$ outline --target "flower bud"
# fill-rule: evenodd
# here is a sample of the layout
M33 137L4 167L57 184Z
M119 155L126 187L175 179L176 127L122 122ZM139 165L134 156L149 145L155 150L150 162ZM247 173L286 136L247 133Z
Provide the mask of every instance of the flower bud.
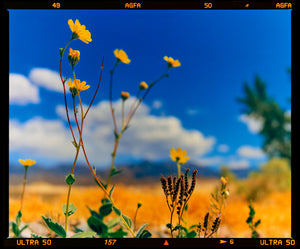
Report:
M121 97L123 101L126 101L130 96L131 95L127 92L123 92L122 90L121 94Z
M146 82L144 81L142 81L139 86L140 90L144 90L148 88L148 86Z
M223 177L223 175L220 179L220 180L222 184L222 185L226 185L228 181L228 178L227 177Z
M71 47L69 50L69 53L68 57L69 63L71 66L75 66L78 62L80 58L80 51L76 50L73 50Z

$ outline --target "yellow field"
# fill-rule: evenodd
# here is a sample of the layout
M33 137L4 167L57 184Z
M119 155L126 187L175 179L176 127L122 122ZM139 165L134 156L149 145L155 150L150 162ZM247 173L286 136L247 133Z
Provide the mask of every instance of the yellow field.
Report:
M137 227L144 223L149 223L147 229L152 233L154 237L168 236L165 226L169 221L169 213L160 184L154 185L143 185L133 186L117 185L113 194L116 205L121 209L123 213L133 218L138 201L142 203L137 218ZM61 207L66 201L67 186L50 185L43 183L27 184L24 200L23 215L22 219L25 223L41 221L41 215L50 217L55 221L63 225L64 221ZM256 212L254 220L261 219L261 223L258 228L261 237L291 237L291 191L285 192L275 192L268 195L265 199L253 203ZM246 221L249 212L248 203L239 196L234 194L232 190L224 211L224 216L219 231L219 237L250 237L251 233ZM77 211L69 219L71 224L86 224L86 221L90 214L87 206L98 211L100 201L103 197L103 192L97 187L86 187L73 185L71 196L71 202L77 207ZM217 184L218 180L199 180L196 185L196 189L189 202L188 216L184 217L190 225L203 221L203 217L209 209L210 193ZM9 215L10 220L14 220L20 206L20 196L22 185L17 186L10 186ZM231 190L235 186L230 186Z

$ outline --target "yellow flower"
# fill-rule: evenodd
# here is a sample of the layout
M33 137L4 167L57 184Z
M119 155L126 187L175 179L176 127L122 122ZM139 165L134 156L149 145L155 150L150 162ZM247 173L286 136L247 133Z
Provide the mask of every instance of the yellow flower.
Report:
M141 89L139 90L144 90L148 88L148 86L146 82L142 81L140 84L139 88Z
M223 175L220 179L221 183L224 185L226 185L228 181L228 178L227 177L223 177Z
M168 62L168 67L177 67L181 66L181 63L177 60L175 60L171 57L164 56L164 60Z
M185 164L189 159L189 157L185 155L188 153L184 150L182 150L179 146L179 149L178 147L176 151L175 148L171 148L170 152L170 156L172 160L181 164Z
M121 97L123 101L127 100L130 96L131 95L127 92L123 92L123 90L121 93Z
M72 83L70 78L67 83L69 85L71 93L73 94L73 96L77 95L78 92L86 90L91 87L89 86L88 84L87 86L85 81L80 82L80 80L79 79L75 79Z
M80 51L76 50L73 50L71 47L69 50L68 60L69 58L69 64L73 66L75 66L79 60L80 56Z
M72 19L69 19L68 22L68 24L70 28L73 33L72 34L72 39L77 39L77 38L84 42L88 44L88 43L92 41L91 37L91 33L87 30L86 29L85 25L81 25L77 18L75 21L75 25Z
M28 166L28 167L33 165L37 162L35 160L27 159L25 160L19 159L19 162L24 166Z
M120 49L115 49L114 52L114 54L118 60L126 64L130 63L131 61L128 57L125 51L121 49L119 50Z

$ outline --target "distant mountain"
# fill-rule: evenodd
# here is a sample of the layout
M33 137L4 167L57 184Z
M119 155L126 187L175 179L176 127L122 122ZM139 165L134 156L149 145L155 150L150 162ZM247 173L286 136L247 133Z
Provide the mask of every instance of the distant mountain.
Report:
M123 171L119 174L114 176L113 179L118 182L129 183L137 182L144 183L154 182L159 180L161 176L177 175L177 168L175 162L164 162L156 163L148 161L143 161L138 163L131 163L117 166L117 169ZM49 168L37 165L33 166L32 169L29 169L28 180L31 182L47 182L57 184L65 184L65 176L71 171L71 165L67 164L62 164L55 167ZM95 184L91 173L88 167L82 164L77 164L75 170L76 183L83 185ZM183 174L188 167L191 171L190 176L193 169L198 169L198 177L209 177L207 178L219 177L219 172L216 170L209 167L194 165L196 164L188 163L182 167ZM25 170L19 165L10 165L9 171L10 173L10 182L14 184L23 182L22 178ZM237 177L242 178L247 177L250 170L248 169L241 169L239 170L233 170ZM102 179L106 179L110 169L96 169L97 176L101 176Z

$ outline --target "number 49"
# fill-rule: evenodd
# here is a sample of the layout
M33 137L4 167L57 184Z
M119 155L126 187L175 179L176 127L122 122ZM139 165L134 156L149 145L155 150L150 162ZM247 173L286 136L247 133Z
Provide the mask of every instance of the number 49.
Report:
M52 6L54 8L60 8L60 2L55 2L57 3L53 3Z

